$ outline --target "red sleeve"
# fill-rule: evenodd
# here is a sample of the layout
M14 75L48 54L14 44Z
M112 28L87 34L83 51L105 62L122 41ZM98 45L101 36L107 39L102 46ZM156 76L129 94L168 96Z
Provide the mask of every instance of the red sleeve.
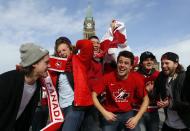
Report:
M117 31L114 32L113 36L113 40L112 41L108 40L104 40L102 43L101 41L101 45L100 49L104 51L103 52L107 53L108 49L110 48L117 47L117 44L124 44L126 40L125 36L117 30Z
M88 65L89 65L91 60L92 60L93 56L93 45L91 41L89 40L78 40L76 44L76 49L80 50L80 53L77 55L81 61Z
M145 80L145 84L150 81L155 81L159 74L159 71L155 71L150 77L146 77Z
M113 38L112 43L111 41L112 46L117 46L117 44L124 44L126 40L125 36L117 30L113 33Z

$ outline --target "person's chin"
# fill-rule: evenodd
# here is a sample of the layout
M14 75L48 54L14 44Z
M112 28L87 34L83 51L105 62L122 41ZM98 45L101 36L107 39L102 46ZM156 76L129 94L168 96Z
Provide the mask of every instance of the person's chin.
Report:
M163 71L165 75L169 75L171 73L168 71Z
M44 78L46 78L48 76L48 72L47 71L43 73L42 76Z
M124 77L126 74L126 72L120 72L118 73L119 77Z

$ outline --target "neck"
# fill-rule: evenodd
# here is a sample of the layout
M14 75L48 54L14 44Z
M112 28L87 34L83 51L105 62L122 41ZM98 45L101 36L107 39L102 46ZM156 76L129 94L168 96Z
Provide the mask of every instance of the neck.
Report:
M150 73L152 69L146 69L146 72L149 73Z
M118 74L118 79L123 80L124 80L128 78L128 74L124 75L126 76L119 76Z
M174 70L170 75L169 73L169 77L173 77L176 73Z
M33 75L28 75L30 76L25 76L25 82L30 85L33 85L36 81L38 78L37 76Z

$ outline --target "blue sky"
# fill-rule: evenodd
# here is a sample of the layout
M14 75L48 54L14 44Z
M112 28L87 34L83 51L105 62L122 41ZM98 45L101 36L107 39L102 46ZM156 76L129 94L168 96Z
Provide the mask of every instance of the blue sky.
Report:
M168 51L176 52L180 57L180 61L186 68L190 63L190 9L190 0L91 0L92 11L96 24L96 33L101 38L107 30L112 19L116 19L125 23L127 29L128 43L135 55L139 55L144 51L148 50L154 53L159 61L162 54ZM50 50L50 53L53 53L54 41L60 36L66 36L71 39L72 43L75 44L76 40L81 39L82 37L83 24L89 0L0 0L0 64L0 73L13 69L14 69L16 64L20 62L19 48L22 43L33 42L38 44Z

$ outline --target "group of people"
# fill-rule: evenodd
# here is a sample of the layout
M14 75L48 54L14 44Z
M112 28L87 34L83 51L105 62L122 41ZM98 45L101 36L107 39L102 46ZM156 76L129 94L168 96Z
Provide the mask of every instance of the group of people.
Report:
M146 51L141 54L138 69L134 71L135 56L130 50L121 50L118 54L109 53L111 48L117 48L118 44L124 44L126 40L123 35L114 24L113 20L112 25L113 39L101 42L97 36L92 36L87 40L78 40L74 49L70 40L66 37L60 37L55 41L54 52L53 56L67 59L64 71L60 72L49 70L49 52L45 49L32 43L23 44L20 48L21 60L19 67L15 70L4 73L0 75L0 130L5 131L28 131L31 125L33 131L42 129L46 124L48 120L48 105L41 102L43 94L42 85L40 80L50 75L52 82L56 89L58 95L59 105L64 117L64 121L62 125L59 129L61 131L141 131L142 126L147 131L159 131L159 125L160 121L158 111L159 108L163 108L166 116L164 123L162 127L162 131L190 131L190 97L188 94L190 91L189 83L190 79L190 65L185 72L179 61L179 57L176 53L167 52L161 56L161 72L157 71L154 67L156 59L153 53ZM44 117L40 117L43 113ZM106 60L109 56L109 60Z

